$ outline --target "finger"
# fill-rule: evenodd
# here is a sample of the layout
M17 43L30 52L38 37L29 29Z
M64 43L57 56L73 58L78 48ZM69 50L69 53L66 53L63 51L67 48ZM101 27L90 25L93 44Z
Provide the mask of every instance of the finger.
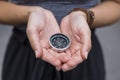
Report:
M44 48L49 49L50 48L49 43L47 39L43 40L40 40L40 43L43 49Z
M76 44L72 44L70 48L70 50L72 54L72 55L76 53L77 51L81 49L81 45L78 43L74 43Z
M56 70L59 71L62 69L62 65L58 66L57 65Z
M36 58L40 58L42 53L42 49L40 44L39 35L38 37L38 32L33 29L27 28L27 35L30 42L32 48L35 52Z
M52 48L51 47L48 51L54 56L56 57L60 57L58 58L62 61L60 62L64 62L63 63L68 61L70 59L71 55L70 50L68 50L61 52L57 51Z
M51 49L47 49L49 50L47 51L55 57L59 59L60 53L57 52ZM61 70L61 66L63 65L60 65L56 67L56 70L59 71Z
M71 53L70 49L68 49L65 51L66 55L71 57L72 55L72 51Z
M42 59L47 62L51 64L56 67L61 65L61 63L59 59L55 57L51 54L45 49L43 47L43 52Z
M43 17L44 17L44 14L43 15L41 13L38 13L38 12L34 12L30 14L29 20L28 20L28 24L27 24L27 31L26 32L27 32L27 35L30 42L32 48L35 51L35 54L38 59L41 55L42 54L42 48L41 48L40 40L39 40L39 33L41 32L40 30L42 29L38 29L38 24L39 26L43 26L44 25L45 19ZM39 27L39 28L41 28L41 27ZM39 17L41 17L39 18ZM40 19L41 18L41 19Z
M62 70L65 71L66 71L70 70L74 68L83 61L83 60L80 54L80 50L78 50L67 63L62 66Z
M89 51L91 50L91 34L88 30L87 32L89 33L83 33L83 35L81 39L82 40L82 44L81 51L82 49L81 54L81 55L83 59L87 59Z
M62 66L62 70L65 72L69 71L77 67L77 65L70 67L68 65L65 64ZM64 68L63 69L63 67L64 67Z
M48 52L52 55L57 58L59 58L60 54L58 52L51 49L48 49Z
M67 55L65 54L67 53L59 53L60 55L59 59L60 59L62 63L65 63L69 61L71 57Z

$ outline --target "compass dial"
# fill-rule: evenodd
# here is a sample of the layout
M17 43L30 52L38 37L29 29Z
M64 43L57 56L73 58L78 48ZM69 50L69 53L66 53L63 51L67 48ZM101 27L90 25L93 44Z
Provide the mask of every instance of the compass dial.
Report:
M52 47L53 48L59 51L63 51L69 47L70 45L70 40L66 35L58 33L59 34L55 34L50 37L50 44Z

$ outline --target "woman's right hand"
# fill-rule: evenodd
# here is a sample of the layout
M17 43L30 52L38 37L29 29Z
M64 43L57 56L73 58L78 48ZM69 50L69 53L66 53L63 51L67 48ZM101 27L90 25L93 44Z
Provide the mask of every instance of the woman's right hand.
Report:
M53 13L45 9L38 7L35 9L37 10L33 9L33 10L30 14L29 16L27 28L27 35L30 42L32 48L35 52L36 57L39 58L40 58L45 61L55 66L56 67L61 65L61 61L59 59L59 54L51 49L49 44L49 40L50 36L56 33L60 33L60 30L57 22L53 14L51 14Z

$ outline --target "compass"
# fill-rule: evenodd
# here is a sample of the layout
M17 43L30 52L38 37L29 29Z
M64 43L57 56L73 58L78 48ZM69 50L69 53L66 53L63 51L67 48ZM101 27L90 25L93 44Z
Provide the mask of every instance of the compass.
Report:
M57 52L62 52L69 48L69 47L71 43L70 38L63 34L59 33L52 35L49 40L49 43L50 45L53 49L59 51Z

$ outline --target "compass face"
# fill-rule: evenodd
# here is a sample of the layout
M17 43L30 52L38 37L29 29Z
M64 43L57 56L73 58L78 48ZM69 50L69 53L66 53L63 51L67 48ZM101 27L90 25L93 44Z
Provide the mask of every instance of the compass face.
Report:
M63 51L69 47L70 45L70 40L66 35L58 33L59 34L55 34L50 37L50 44L52 47L53 48L59 51Z

